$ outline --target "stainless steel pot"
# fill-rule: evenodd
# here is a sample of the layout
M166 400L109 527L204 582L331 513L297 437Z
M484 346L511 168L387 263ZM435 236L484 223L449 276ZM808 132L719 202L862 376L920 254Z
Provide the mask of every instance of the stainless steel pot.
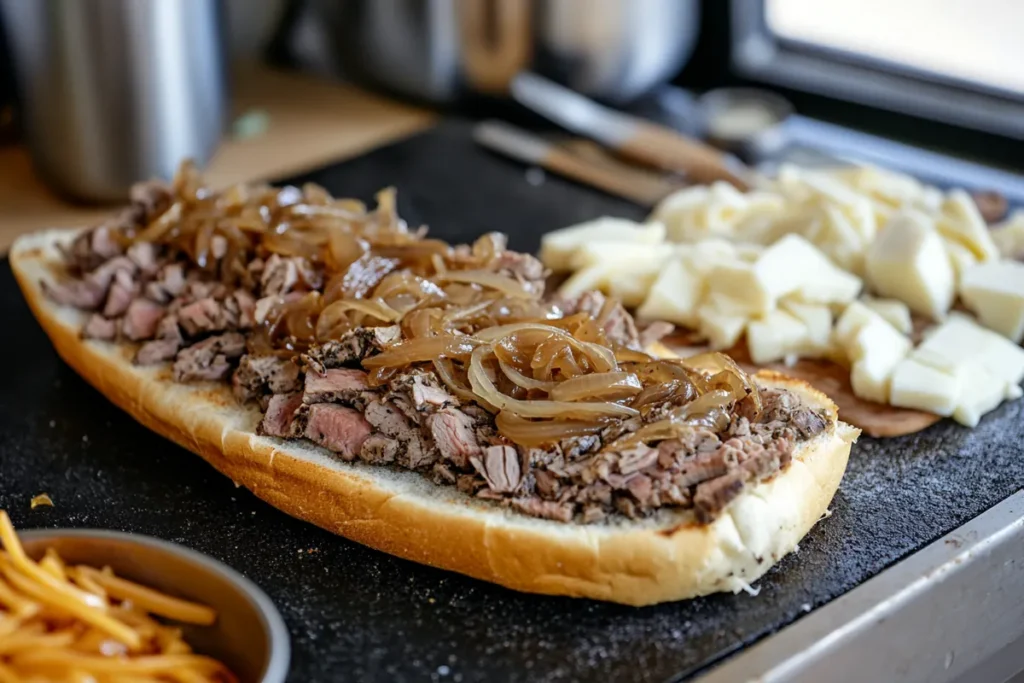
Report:
M467 91L501 95L514 73L527 68L559 81L588 96L620 104L633 99L677 74L692 52L699 28L699 7L696 0L312 0L311 13L325 24L342 70L399 93L437 103L451 102Z
M227 114L226 75L221 32L221 8L218 0L0 0L11 44L24 124L37 168L55 188L76 198L90 200L124 200L132 183L152 177L170 178L181 160L190 156L203 165L218 145Z

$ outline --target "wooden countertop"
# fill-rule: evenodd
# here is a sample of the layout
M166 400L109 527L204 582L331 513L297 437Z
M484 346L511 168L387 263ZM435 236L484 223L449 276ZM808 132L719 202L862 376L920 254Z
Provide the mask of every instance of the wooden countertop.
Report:
M317 80L303 75L256 66L247 66L236 69L232 86L234 96L233 111L236 115L253 110L263 110L269 117L269 125L264 134L246 139L225 139L206 172L207 178L217 187L240 181L275 178L299 173L333 161L353 156L384 143L411 134L431 125L435 118L434 113L378 97L350 86ZM85 225L111 213L114 207L71 204L57 196L42 183L34 172L27 149L22 145L0 147L0 254L4 253L18 235L44 228Z

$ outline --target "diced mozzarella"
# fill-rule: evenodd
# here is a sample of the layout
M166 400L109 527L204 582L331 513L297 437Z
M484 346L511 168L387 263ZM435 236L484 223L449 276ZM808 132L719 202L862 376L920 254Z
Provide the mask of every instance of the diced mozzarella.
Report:
M729 348L736 344L742 334L748 319L747 316L722 312L719 307L715 306L713 300L699 307L697 316L699 320L698 330L707 340L712 349L724 349Z
M788 355L797 353L809 343L809 332L807 326L796 317L782 310L775 310L758 319L751 320L747 325L747 344L751 359L754 363L761 364L779 361Z
M949 374L958 374L963 367L975 364L983 368L1001 383L1005 396L1010 396L1024 379L1024 349L1003 337L979 325L965 315L953 314L940 326L930 333L911 355L915 360Z
M609 273L602 288L609 295L617 299L626 307L635 308L645 302L654 283L659 276L660 268L656 268L631 272L623 271Z
M775 298L757 271L756 266L742 262L731 264L720 264L711 269L707 276L707 293L728 302L727 306L731 311L753 315L761 315L773 310L775 303Z
M670 255L672 251L659 244L611 242L598 241L580 246L570 259L570 268L579 269L598 264L607 264L610 270L617 270L625 272L632 272L656 270Z
M960 378L956 375L947 373L918 361L911 357L898 363L891 376L889 401L892 406L922 410L945 416L952 415L955 409L961 393Z
M980 264L965 271L960 284L960 295L965 305L977 315L981 323L1017 343L1024 341L1024 263L1013 261L999 261L990 263Z
M972 251L959 242L951 240L945 239L943 241L957 284L961 281L963 273L978 263L978 259Z
M976 204L969 194L961 189L954 189L947 196L941 207L942 212L936 224L937 229L946 238L957 242L969 249L980 263L999 259L999 251L990 234L989 229Z
M866 271L869 284L879 295L903 300L913 311L940 320L950 308L954 292L954 276L942 240L934 229L929 218L920 212L908 210L894 216L871 246L866 258Z
M793 294L800 300L807 303L822 303L847 302L853 300L861 290L861 282L859 278L836 267L821 251L805 238L796 234L790 234L783 237L765 251L754 265L758 277L773 298Z
M568 227L549 233L542 238L540 257L545 265L555 271L570 271L572 258L581 247L597 242L617 242L631 244L658 244L665 241L666 229L664 225L656 221L643 224L624 219L609 217L604 217L595 220Z
M1008 219L997 225L993 226L991 233L992 238L1004 258L1015 259L1024 258L1024 211L1015 211Z
M559 288L559 293L566 298L575 298L587 291L600 289L608 277L608 268L603 263L579 270L571 275Z
M864 301L865 305L877 313L899 331L903 334L910 334L912 330L912 323L911 314L908 306L904 303L898 300L892 299L879 299L871 298Z
M911 349L910 340L899 332L881 317L875 317L856 332L846 347L848 357L854 361L851 370L851 381L854 394L858 397L882 403L889 402L890 378L897 364L905 358Z
M833 318L831 310L827 306L819 304L806 304L787 300L781 304L784 309L802 322L808 329L808 345L799 351L800 356L818 355L829 349L831 340Z
M675 245L675 251L687 267L704 278L717 265L743 262L737 253L737 247L730 242L719 238L710 238L694 243Z
M844 348L850 344L860 329L872 321L881 317L879 314L860 301L854 301L847 306L837 320L832 336L837 345Z
M998 378L991 375L984 367L977 363L972 362L962 365L959 372L961 387L956 407L953 413L953 418L962 424L971 427L976 426L982 416L997 407L1007 397L1005 388Z
M697 327L697 309L703 295L703 279L685 266L681 260L673 259L665 264L637 312L638 318L650 320L662 320L689 327Z

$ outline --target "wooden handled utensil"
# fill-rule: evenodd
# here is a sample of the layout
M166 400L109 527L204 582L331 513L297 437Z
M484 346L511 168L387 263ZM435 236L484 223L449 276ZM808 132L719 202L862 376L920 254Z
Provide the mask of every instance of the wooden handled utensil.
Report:
M681 182L657 173L631 166L590 148L585 154L579 152L589 149L575 142L563 146L549 142L524 130L500 121L485 121L476 125L473 132L474 139L483 146L527 164L539 166L551 172L624 198L646 207L653 206L666 196L684 187Z
M603 106L563 86L529 72L522 72L513 79L510 90L513 97L521 104L572 131L600 142L623 156L664 170L682 173L693 183L706 183L723 180L731 183L741 190L748 190L750 170L739 161L695 139L687 137L672 129Z

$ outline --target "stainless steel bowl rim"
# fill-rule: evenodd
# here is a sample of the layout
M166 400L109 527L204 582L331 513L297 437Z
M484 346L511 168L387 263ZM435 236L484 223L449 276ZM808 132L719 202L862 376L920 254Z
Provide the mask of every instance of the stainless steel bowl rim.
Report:
M20 539L34 541L44 541L48 538L71 537L117 540L150 547L181 556L215 573L220 574L239 587L254 604L265 625L270 638L270 656L260 683L282 683L286 680L290 659L290 637L282 617L274 604L261 588L235 570L223 563L202 553L174 543L146 535L101 529L77 529L55 528L51 529L31 529L17 532Z
M794 107L791 102L777 93L767 90L749 87L724 87L710 90L702 94L697 98L696 103L703 117L706 124L714 114L728 109L736 103L746 101L756 101L766 106L771 112L775 118L775 123L770 127L762 130L754 135L759 135L784 122L794 111Z

